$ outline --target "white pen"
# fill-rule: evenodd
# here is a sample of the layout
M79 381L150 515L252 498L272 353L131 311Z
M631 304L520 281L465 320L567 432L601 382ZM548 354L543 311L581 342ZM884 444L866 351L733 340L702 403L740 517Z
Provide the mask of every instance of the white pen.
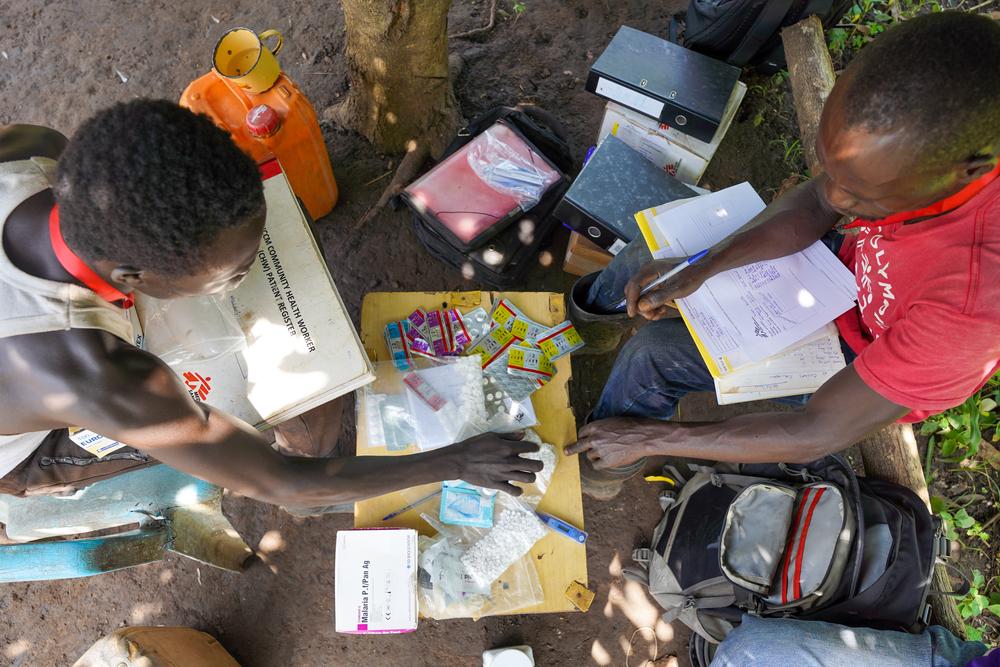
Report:
M661 275L642 288L640 294L640 298L648 293L689 266L701 260L710 252L706 249L695 254L680 263L669 271ZM626 307L627 303L627 299L623 299L616 305L616 310L620 310Z

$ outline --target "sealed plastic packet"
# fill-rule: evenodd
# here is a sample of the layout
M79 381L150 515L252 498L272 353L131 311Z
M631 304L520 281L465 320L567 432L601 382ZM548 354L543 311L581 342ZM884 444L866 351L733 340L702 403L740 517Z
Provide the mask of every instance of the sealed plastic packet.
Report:
M143 319L143 348L154 354L170 366L188 363L214 360L245 349L247 342L229 298L225 296L210 295L166 300L143 297L140 303Z
M484 131L481 140L471 144L467 154L468 164L480 179L495 190L513 197L517 202L522 211L527 211L538 203L544 193L558 178L558 174L549 168L542 170L529 159L503 141L494 129L490 128Z

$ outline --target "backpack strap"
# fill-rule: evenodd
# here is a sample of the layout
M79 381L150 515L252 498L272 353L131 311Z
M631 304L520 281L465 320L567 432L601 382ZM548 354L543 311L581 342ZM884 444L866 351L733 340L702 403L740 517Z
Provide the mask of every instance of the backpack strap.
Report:
M962 597L966 596L969 592L971 588L971 581L963 571L946 561L938 561L938 563L947 569L949 573L960 579L961 583L958 590L948 591L944 591L933 588L928 591L927 596L939 596Z
M735 600L733 594L715 596L697 597L680 593L675 594L663 593L656 593L655 598L659 604L668 609L660 616L664 622L669 623L676 619L684 612L690 610L717 609L731 606Z
M632 560L645 569L648 569L648 566L653 554L652 548L638 548L633 550L632 555Z
M774 482L770 478L751 476L738 474L716 473L712 473L710 481L714 485L718 487L725 486L732 486L740 488L744 488L752 484L764 482Z
M782 22L795 0L768 0L741 42L730 54L726 60L730 63L741 67L750 62L763 45L769 40L780 27Z
M636 582L642 585L648 589L650 585L649 576L647 569L635 567L626 567L622 569L622 576L627 580Z

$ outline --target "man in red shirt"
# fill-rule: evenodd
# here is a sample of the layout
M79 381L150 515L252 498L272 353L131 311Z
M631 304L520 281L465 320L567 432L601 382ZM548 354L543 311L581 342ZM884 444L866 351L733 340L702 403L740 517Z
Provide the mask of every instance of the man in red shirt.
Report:
M774 202L745 228L711 250L710 255L641 299L639 289L672 266L669 260L651 261L641 239L627 247L594 282L583 308L591 313L609 312L624 290L630 314L652 320L623 347L592 418L568 453L583 453L591 495L610 498L625 477L637 472L645 455L668 455L746 462L805 462L842 449L895 420L915 421L961 403L981 387L1000 366L1000 85L1000 25L985 17L960 13L925 15L890 29L861 51L837 82L824 108L816 146L823 173ZM694 292L708 277L732 268L794 253L831 234L842 215L855 219L838 252L857 277L858 306L836 321L851 363L808 398L802 411L752 414L708 424L669 422L680 397L691 391L712 390L712 380L682 322L672 316L671 301Z

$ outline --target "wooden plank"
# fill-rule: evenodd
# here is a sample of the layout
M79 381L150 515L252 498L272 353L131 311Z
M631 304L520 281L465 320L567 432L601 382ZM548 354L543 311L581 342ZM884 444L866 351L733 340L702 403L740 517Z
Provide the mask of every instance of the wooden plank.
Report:
M826 45L822 23L818 16L811 16L782 30L782 39L786 57L804 156L813 177L821 171L816 153L815 143L823 107L836 79L831 59Z
M815 151L815 143L823 106L835 82L835 76L825 39L822 25L817 17L813 16L782 30L782 38L789 69L789 77L800 129L800 138L811 173L815 177L821 170ZM929 496L915 438L911 426L907 424L893 424L863 439L859 444L867 476L891 481L909 488L916 492L929 507ZM965 637L964 626L953 597L933 596L930 600L935 621L960 637ZM935 568L933 587L945 591L952 590L946 571L941 565Z
M164 465L156 465L129 472L92 484L70 497L46 496L32 496L24 497L0 496L8 537L14 541L27 542L56 536L82 534L146 521L150 515L158 516L167 508L194 504L221 497L221 489Z
M580 276L599 271L608 265L613 258L611 254L601 248L579 233L571 232L564 260L563 270L568 273Z
M32 543L0 546L0 582L16 582L66 579L90 576L162 559L170 534L165 523L112 537Z
M416 308L431 309L456 306L464 312L480 306L488 310L494 296L507 297L529 317L543 324L555 325L565 319L565 307L562 295L550 293L422 292L418 293L371 293L365 296L362 308L361 337L372 362L385 362L390 360L383 339L383 329L387 322L404 318ZM549 489L539 507L539 511L548 512L580 527L584 526L583 509L577 456L567 457L561 453L564 446L576 440L575 418L570 408L568 386L571 375L570 357L564 357L556 362L557 374L551 382L532 395L532 402L540 423L535 429L543 440L555 446L560 458ZM532 552L546 600L538 605L520 610L516 613L568 612L577 610L563 594L573 580L587 582L586 547L552 533L537 543ZM418 517L421 512L436 511L436 504L431 502L385 523L381 518L433 490L437 484L385 495L357 503L355 510L355 527L383 527L389 525L415 528L423 534L432 535L435 531ZM392 455L388 451L365 448L363 454ZM359 455L363 446L363 424L359 424Z

